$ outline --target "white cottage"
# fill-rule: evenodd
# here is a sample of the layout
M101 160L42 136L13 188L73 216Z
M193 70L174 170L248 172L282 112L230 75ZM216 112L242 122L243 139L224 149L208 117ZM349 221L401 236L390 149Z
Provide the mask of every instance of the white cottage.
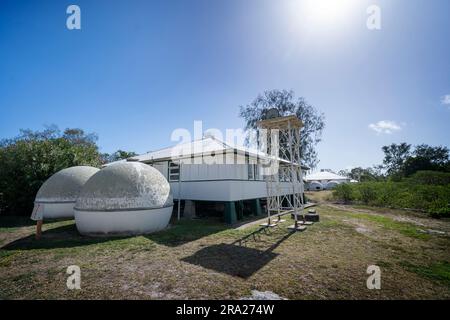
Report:
M200 208L199 213L210 210L226 214L224 216L226 222L232 223L243 217L244 213L260 214L262 211L261 202L265 202L267 195L266 186L263 175L263 166L267 166L270 161L276 161L281 166L291 165L288 161L280 158L274 159L259 151L251 150L241 147L232 146L212 136L208 136L201 139L148 153L127 159L126 161L139 161L152 166L157 169L166 177L170 184L174 200L180 200L184 216L195 215L195 208ZM280 194L290 194L292 187L287 181L281 184ZM303 166L304 171L309 169Z
M350 182L350 178L343 176L338 175L329 171L323 170L320 172L314 173L307 175L304 179L306 182L306 189L312 191L317 191L326 189L326 190L334 188L337 184L343 183Z

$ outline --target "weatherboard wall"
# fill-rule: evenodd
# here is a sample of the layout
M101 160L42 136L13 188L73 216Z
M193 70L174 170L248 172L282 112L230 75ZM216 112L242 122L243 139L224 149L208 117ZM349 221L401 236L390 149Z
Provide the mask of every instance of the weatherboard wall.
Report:
M259 164L256 175L249 177L249 172L250 166L243 161L246 159L240 159L245 164L181 164L181 182L177 181L170 181L172 194L174 199L209 201L234 201L267 197L267 191L266 184L261 173L262 169ZM168 175L169 161L164 161L151 164L157 169L168 179ZM290 194L292 191L292 185L287 182L281 184L280 194ZM255 161L249 160L250 164Z

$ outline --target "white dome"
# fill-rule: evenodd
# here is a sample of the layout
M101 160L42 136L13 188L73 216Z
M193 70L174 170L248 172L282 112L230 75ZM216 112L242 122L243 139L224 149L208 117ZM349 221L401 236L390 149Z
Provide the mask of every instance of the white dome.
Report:
M164 176L157 170L148 165L138 162L122 162L105 167L89 179L84 186L76 202L75 209L75 217L78 230L83 234L132 234L147 233L163 229L167 226L172 212L173 201L169 184Z
M323 190L323 186L320 182L316 181L311 181L313 182L308 183L308 189L312 191L317 190Z
M90 177L100 170L89 166L75 166L58 171L48 179L43 184L38 191L34 202L41 203L64 202L75 202L83 186Z
M329 181L326 185L326 189L332 189L338 185L339 185L339 182L337 181Z
M78 196L83 186L90 177L100 170L89 166L75 166L58 171L45 181L38 191L35 200L35 204L43 208L43 218L52 218L73 217L73 207Z
M76 205L76 210L98 211L132 210L160 208L173 205L172 196L170 192L170 186L166 179L159 171L148 165L138 162L122 162L106 167L98 172L87 181L82 190L77 200Z

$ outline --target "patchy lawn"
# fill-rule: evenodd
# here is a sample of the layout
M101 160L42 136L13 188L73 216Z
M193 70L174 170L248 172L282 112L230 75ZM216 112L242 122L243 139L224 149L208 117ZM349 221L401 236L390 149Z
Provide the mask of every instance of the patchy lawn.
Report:
M0 298L5 299L207 299L236 299L251 295L251 290L270 291L289 299L450 299L450 284L449 221L429 219L412 213L387 211L377 208L360 208L328 204L324 198L317 209L322 221L309 227L305 232L291 233L285 228L293 222L287 217L287 221L241 246L234 243L260 227L254 225L243 229L233 229L213 219L182 221L161 232L145 236L113 238L89 238L78 235L73 220L49 222L44 225L43 238L39 241L34 240L34 227L23 220L0 218ZM77 264L81 269L81 290L70 291L66 287L66 267ZM381 290L366 289L367 267L374 264L381 268Z

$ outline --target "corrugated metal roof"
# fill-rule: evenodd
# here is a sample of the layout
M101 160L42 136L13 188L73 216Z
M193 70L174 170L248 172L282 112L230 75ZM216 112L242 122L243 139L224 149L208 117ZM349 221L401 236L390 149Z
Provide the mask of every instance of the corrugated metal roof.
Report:
M169 159L180 154L181 151L183 157L189 157L195 154L206 154L214 152L224 151L228 149L232 150L227 145L220 141L214 138L208 137L202 139L193 141L162 149L155 151L149 152L142 155L136 156L129 159L129 160L134 161L143 161L141 162Z
M245 154L253 158L258 158L264 160L269 160L273 158L265 153L251 148L247 148L243 146L232 146L214 137L209 136L198 140L193 141L154 151L153 151L137 156L126 159L129 161L150 162L154 162L172 159L180 155L180 158L185 158L197 155L216 153L230 153L235 151L240 154ZM288 161L278 157L277 160L286 163L290 163ZM303 169L308 170L309 168L302 166Z
M326 171L322 171L322 172L313 173L306 176L305 179L307 181L326 180L351 180L347 177L338 175L334 173Z

